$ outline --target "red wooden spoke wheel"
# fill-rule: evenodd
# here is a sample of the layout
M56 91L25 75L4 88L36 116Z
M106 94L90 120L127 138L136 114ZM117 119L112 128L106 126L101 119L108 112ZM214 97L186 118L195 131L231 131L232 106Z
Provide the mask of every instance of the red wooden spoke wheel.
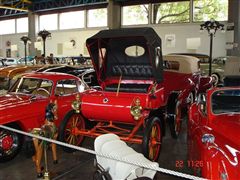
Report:
M76 130L86 129L85 128L85 121L82 115L75 113L72 109L66 116L60 126L60 140L69 144L73 145L80 146L82 142L84 137L76 132ZM76 150L74 150L69 148L65 148L64 146L63 150L67 152L72 152Z
M176 105L175 118L174 122L175 128L175 132L176 138L179 134L181 129L181 122L182 124L181 115L182 112L181 111L180 103L177 103Z
M169 117L169 120L168 118L170 129L171 135L173 138L177 138L181 130L182 119L180 118L182 118L182 114L181 110L182 110L179 102L177 102L175 106L174 117L173 115Z
M157 117L151 117L147 122L146 127L144 133L142 147L143 145L143 153L145 157L153 161L157 161L160 153L161 143L162 138L161 129L161 123L159 118Z

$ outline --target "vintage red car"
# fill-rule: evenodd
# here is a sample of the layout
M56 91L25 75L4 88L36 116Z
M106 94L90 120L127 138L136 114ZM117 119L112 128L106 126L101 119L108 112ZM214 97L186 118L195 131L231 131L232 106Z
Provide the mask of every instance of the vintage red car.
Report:
M0 97L0 124L19 129L27 132L35 128L41 127L44 122L45 118L45 109L48 104L56 101L58 109L57 111L58 119L56 122L57 127L63 119L66 114L71 108L71 103L75 98L76 94L83 91L86 88L79 78L72 75L57 73L30 73L24 75L16 81L6 95ZM0 162L10 160L16 156L20 149L22 145L23 141L23 137L16 133L0 129Z
M162 56L161 39L152 28L125 28L127 29L105 30L101 31L86 41L87 47L91 57L100 87L85 91L72 105L74 110L69 112L61 125L60 132L60 139L71 144L80 145L84 136L96 137L102 134L111 132L119 135L121 139L127 142L142 144L144 156L152 160L157 160L160 152L161 142L165 129L165 117L172 117L168 119L173 119L170 124L176 124L180 126L180 118L178 118L179 123L175 121L176 117L182 117L177 114L182 112L179 109L187 106L190 94L194 94L199 90L200 84L200 76L191 72L183 73L183 68L180 60L189 57L179 56L174 56L164 57L164 63ZM90 129L85 129L85 124L88 120L97 122L97 125ZM175 134L179 131L179 127L174 129L175 125L171 125ZM208 83L206 78L203 82ZM164 72L164 65L167 69ZM194 69L197 71L198 67Z
M193 103L197 94L204 92L212 86L214 82L210 77L206 76L202 76L199 67L199 60L195 57L183 55L167 55L163 57L164 63L163 82L162 86L164 86L165 97L168 97L167 108L168 121L172 137L177 138L180 132L182 120L184 115L183 110L187 110L189 104Z
M189 158L189 166L200 172L203 177L209 179L229 179L227 180L236 179L240 179L240 139L240 87L223 87L221 88L214 88L210 90L205 94L199 95L198 101L192 104L189 111L188 132Z

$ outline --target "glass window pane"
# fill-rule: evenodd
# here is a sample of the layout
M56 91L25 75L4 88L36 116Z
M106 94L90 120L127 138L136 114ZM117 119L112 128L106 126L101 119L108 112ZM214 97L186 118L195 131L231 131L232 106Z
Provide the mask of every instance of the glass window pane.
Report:
M48 15L42 15L39 17L40 25L40 30L57 30L58 19L58 15L56 14L50 14Z
M84 15L84 11L75 11L77 12L73 12L61 13L59 19L60 17L60 29L68 29L79 28L83 28L84 26L84 19L85 21Z
M25 18L20 18L16 19L17 23L17 33L21 33L28 32L28 18L27 17Z
M15 32L15 19L10 19L12 20L8 20L0 21L0 28L1 26L0 30L0 34L14 34Z
M218 21L227 21L228 19L228 0L194 0L193 15L193 20L196 21L206 21L212 19L214 19Z
M146 5L140 5L128 6L124 6L122 9L122 25L133 25L144 24L148 24L148 5L144 4Z
M190 20L190 2L188 1L184 1L182 2L164 3L157 3L153 5L153 21L151 21L155 24L166 23L182 23L189 22Z
M88 10L88 14L87 12L88 17L87 19L88 21L88 25L86 26L91 27L98 27L107 26L107 10L106 8L102 8L100 9L96 9Z

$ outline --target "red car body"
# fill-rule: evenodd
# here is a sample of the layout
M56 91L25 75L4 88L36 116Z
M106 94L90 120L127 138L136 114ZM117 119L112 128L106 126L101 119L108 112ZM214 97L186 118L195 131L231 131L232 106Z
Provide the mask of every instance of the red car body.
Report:
M71 108L71 103L75 98L76 94L80 92L79 88L82 84L80 79L72 75L63 74L57 73L30 73L22 76L12 87L6 95L0 97L0 124L12 127L28 132L35 128L41 127L45 120L45 109L47 105L51 102L57 102L57 114L58 118L55 123L58 127L65 115ZM1 129L0 130L0 161L6 161L12 159L18 152L22 143L22 138L20 135ZM62 87L65 83L66 87ZM46 89L48 92L47 94Z
M176 126L180 125L181 111L175 111L187 106L189 95L198 91L200 86L200 74L191 71L194 70L198 71L198 65L195 59L191 60L192 57L180 56L174 56L162 57L161 46L161 39L152 28L126 28L128 29L108 30L104 30L89 38L86 42L98 80L100 87L96 89L90 89L86 91L73 103L74 111L69 112L66 117L61 126L60 136L61 140L71 144L80 145L83 136L95 137L101 134L112 132L119 135L121 139L127 142L142 144L143 148L143 154L148 158L152 160L157 160L160 150L160 146L165 127L165 114L174 117L171 121L172 130L176 133ZM90 130L84 128L86 119L92 121L99 123ZM186 74L181 64L183 60L188 66ZM73 125L77 118L78 126ZM176 122L176 116L179 116L177 124ZM77 139L71 142L70 139ZM123 128L124 124L128 128ZM164 62L166 66L164 71ZM143 129L141 133L137 133ZM128 51L132 48L132 51ZM171 66L177 66L176 68Z
M200 170L202 177L210 179L240 179L240 166L239 162L240 158L240 135L239 131L240 127L240 87L225 87L223 88L214 88L208 91L206 95L202 95L197 103L192 104L189 111L188 132L189 156L189 161L193 168Z

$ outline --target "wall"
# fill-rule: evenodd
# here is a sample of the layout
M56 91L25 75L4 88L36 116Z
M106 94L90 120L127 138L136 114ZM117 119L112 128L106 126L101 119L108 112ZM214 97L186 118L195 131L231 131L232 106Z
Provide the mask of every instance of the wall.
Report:
M52 37L51 38L46 40L46 56L49 56L50 53L53 53L55 57L56 56L77 56L81 53L85 55L89 55L87 54L86 53L85 42L87 38L93 35L99 31L101 29L93 29L91 30L84 30L64 31L54 31L50 33L52 33ZM10 41L12 45L17 43L18 47L18 53L12 51L12 57L16 57L19 53L19 57L23 57L24 55L24 45L20 40L20 38L24 35L26 35L26 33L24 34L20 34L6 35L0 36L0 46L2 49L2 54L0 54L0 56L6 57L6 49L11 48L6 46L6 41ZM63 44L66 42L71 42L69 41L73 39L77 42L74 48L70 49L69 48L65 48ZM58 44L62 44L63 46L63 52L60 54L58 54Z
M205 54L209 55L210 39L206 30L201 33L200 32L200 25L198 24L187 24L183 25L171 25L153 26L156 31L160 36L162 40L162 46L163 54L174 53L179 53L183 52L188 53L192 53L190 52ZM225 44L226 40L226 34L221 32L222 31L218 31L215 36L213 40L213 57L225 56L226 54ZM198 49L194 50L187 49L187 44L186 42L187 38L200 38L200 45ZM175 47L167 47L166 44L165 35L169 35L167 34L175 34Z
M209 37L206 31L202 33L199 32L200 27L199 24L183 24L179 25L158 25L152 26L157 32L162 39L163 49L163 54L182 52L194 52L198 53L209 54L209 46L210 42ZM84 49L86 39L94 34L101 29L79 29L81 30L76 30L56 31L52 32L52 39L47 39L46 44L46 53L47 57L51 52L56 56L75 56L81 53L87 56L85 47ZM2 49L3 54L1 56L6 56L6 42L9 41L13 44L17 44L18 46L19 56L24 56L24 45L20 41L20 37L25 34L15 34L13 35L8 35L0 36L0 46ZM226 55L225 42L226 44L226 34L222 33L218 31L214 39L213 44L213 57L224 56ZM195 51L190 50L186 49L186 38L194 38L198 36L201 40L201 44L199 48ZM67 49L63 47L63 54L58 54L57 48L58 44L62 44L66 42L70 42L71 39L74 39L76 42L76 47L72 49ZM165 34L175 34L175 41L176 39L175 47L166 47Z

